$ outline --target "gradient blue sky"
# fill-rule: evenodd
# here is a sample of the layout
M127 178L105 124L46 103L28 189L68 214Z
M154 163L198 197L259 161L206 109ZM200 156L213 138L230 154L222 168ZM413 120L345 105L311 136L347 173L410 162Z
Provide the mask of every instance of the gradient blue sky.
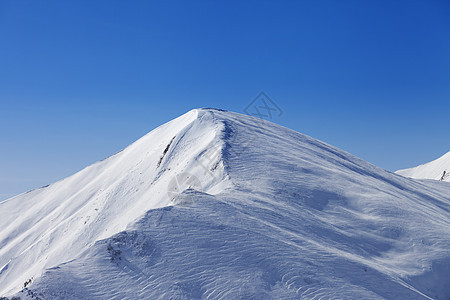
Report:
M0 5L0 199L58 180L118 151L159 125L193 108L216 107L239 112L261 91L265 91L285 112L275 122L337 146L388 170L410 167L436 158L450 150L450 1L421 0L337 1L107 1L4 1Z

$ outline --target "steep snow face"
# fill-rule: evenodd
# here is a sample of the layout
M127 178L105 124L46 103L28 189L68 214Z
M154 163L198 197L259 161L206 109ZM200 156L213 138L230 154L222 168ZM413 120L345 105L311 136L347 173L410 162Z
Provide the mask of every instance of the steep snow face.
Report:
M220 192L227 184L220 155L224 144L222 138L224 125L207 114L200 114L194 110L156 129L119 153L84 169L75 175L53 184L15 197L0 203L0 295L18 291L28 279L38 277L45 269L62 263L72 259L95 242L124 230L129 223L149 210L170 205L173 197L169 195L167 187L172 186L172 193L176 194L180 188L190 188L191 177L201 180L202 187L194 186L212 194ZM197 163L197 157L208 155L210 159L201 164ZM208 149L209 144L214 144L216 149ZM176 178L176 174L181 174L180 179Z
M418 179L430 179L450 182L450 152L437 159L428 163L412 168L396 171L396 173L401 175L407 177Z
M450 183L414 181L383 170L332 146L272 123L231 112L201 109L193 111L155 130L122 152L71 177L46 188L18 196L0 204L0 257L3 267L0 273L0 294L11 294L22 289L24 281L34 277L19 295L23 297L82 299L248 299L313 299L350 298L373 299L449 299L450 255Z

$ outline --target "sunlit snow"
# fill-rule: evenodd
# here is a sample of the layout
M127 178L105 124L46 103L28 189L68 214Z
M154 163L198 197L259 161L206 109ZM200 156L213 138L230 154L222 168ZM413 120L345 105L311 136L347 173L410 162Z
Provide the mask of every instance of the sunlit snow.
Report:
M15 197L0 203L0 295L47 299L381 299L450 299L450 182L418 181L388 172L327 144L278 125L241 114L211 109L196 109L154 130L121 152L54 184Z

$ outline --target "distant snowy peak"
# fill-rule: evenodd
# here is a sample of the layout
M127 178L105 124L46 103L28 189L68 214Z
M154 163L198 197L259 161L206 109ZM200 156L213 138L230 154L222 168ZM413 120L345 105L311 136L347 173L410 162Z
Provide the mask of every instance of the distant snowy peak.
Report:
M412 178L417 179L430 179L450 182L450 151L441 157L435 160L425 164L412 168L400 170L396 171L396 173L403 176Z

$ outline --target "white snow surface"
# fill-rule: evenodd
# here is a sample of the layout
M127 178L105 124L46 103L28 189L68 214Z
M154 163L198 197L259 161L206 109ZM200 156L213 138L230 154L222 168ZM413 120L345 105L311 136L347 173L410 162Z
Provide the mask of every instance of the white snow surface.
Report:
M396 173L401 175L407 177L418 179L430 179L450 182L450 151L438 159L437 159L428 163L412 168L400 170L396 171Z
M241 114L212 109L196 109L154 130L124 150L59 182L12 198L0 203L0 296L16 295L26 299L171 299L450 299L450 183L434 181L416 181L383 170L332 146L278 125Z

